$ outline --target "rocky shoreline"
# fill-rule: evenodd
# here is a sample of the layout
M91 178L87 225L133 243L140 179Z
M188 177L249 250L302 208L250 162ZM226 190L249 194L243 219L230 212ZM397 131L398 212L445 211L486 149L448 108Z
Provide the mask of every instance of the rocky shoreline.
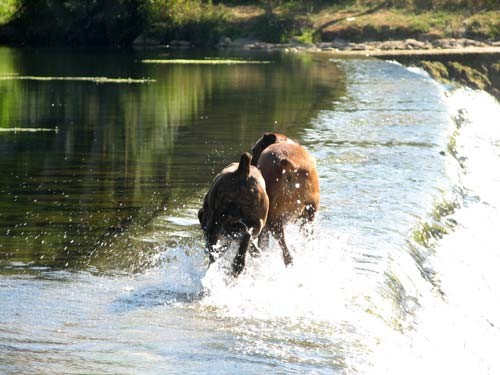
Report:
M350 42L342 39L336 39L331 42L322 42L314 44L304 44L294 41L284 44L276 44L244 39L231 40L230 38L226 37L220 40L216 47L226 49L265 50L301 51L316 52L327 52L337 54L374 56L401 55L425 55L448 54L487 53L500 53L500 41L481 41L464 38L442 38L430 40L406 39L402 40L378 41L369 41L357 43ZM178 41L174 41L170 46L174 48L183 48L190 47L189 42Z
M370 41L355 43L340 39L336 39L331 42L322 42L314 44L306 44L295 41L280 44L264 42L245 38L232 40L228 37L224 37L214 46L219 49L254 50L296 52L319 52L339 55L385 57L410 56L466 55L473 54L500 54L500 41L482 41L464 38L441 38L425 40L410 39L383 41ZM189 41L174 40L164 46L156 40L140 36L134 43L135 47L186 49L197 47Z

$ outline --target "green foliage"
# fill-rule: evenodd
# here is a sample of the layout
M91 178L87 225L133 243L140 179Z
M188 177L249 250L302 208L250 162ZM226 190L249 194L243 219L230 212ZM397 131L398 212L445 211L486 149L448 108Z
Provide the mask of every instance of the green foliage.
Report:
M306 28L301 30L301 34L295 37L295 40L300 43L309 44L313 44L315 41L315 30L312 28Z
M387 7L404 8L419 10L428 10L432 9L435 10L439 9L458 10L466 9L473 10L496 9L500 9L500 3L496 0L357 0L358 4L365 6L377 6L379 5Z
M15 13L17 11L19 4L18 0L2 0L0 3L0 25L7 23Z
M119 0L115 1L97 0L90 1L72 0L19 0L19 10L11 22L12 26L18 30L18 37L24 42L39 42L89 44L125 44L130 42L139 32L142 27L142 18L138 11L139 0Z
M496 39L500 38L500 12L493 12L493 16L479 13L474 15L468 19L465 23L466 31L467 36L472 37L486 37L492 39Z
M226 31L228 27L226 14L220 6L214 5L210 2L204 2L201 0L147 0L140 6L140 11L144 18L147 25L147 32L151 32L160 35L162 39L187 39L202 44L215 43Z

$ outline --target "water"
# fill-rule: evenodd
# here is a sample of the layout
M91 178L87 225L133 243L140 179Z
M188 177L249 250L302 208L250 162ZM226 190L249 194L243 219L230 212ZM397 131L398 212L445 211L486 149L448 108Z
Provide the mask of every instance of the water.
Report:
M0 133L1 174L0 215L0 373L242 373L246 374L465 373L495 374L500 371L495 349L500 341L497 267L499 260L496 230L499 224L500 107L493 97L481 92L443 88L418 70L379 60L332 60L322 57L271 54L219 55L209 52L165 56L163 52L20 50L0 48L0 76L129 78L155 80L136 83L72 81L0 80L0 128L45 128L59 131ZM304 239L293 225L286 230L296 262L285 270L276 243L260 259L250 259L241 277L234 281L225 274L231 253L209 268L195 214L210 180L219 169L250 147L263 131L272 129L287 133L305 145L317 158L323 196L313 239ZM204 57L269 61L265 64L172 66L141 63L142 59L197 58Z

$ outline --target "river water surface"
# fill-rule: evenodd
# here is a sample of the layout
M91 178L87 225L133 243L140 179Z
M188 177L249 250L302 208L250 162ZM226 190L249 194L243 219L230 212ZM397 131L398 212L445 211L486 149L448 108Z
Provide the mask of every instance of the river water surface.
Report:
M495 99L483 92L442 87L419 70L384 61L368 59L332 59L325 56L204 52L49 50L0 48L0 373L207 374L304 374L499 373L500 313L498 229L500 225L500 107ZM322 199L313 237L305 239L293 225L286 229L295 262L285 269L275 242L260 258L249 260L243 274L235 281L226 272L232 249L209 269L196 214L213 176L268 130L282 132L303 143L318 160ZM215 64L172 64L161 61L180 58L194 60L209 57Z

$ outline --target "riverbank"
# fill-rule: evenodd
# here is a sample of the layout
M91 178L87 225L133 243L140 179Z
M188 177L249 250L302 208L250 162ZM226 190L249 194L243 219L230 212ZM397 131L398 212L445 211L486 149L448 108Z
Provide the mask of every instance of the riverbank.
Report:
M225 38L258 40L270 43L331 43L342 44L357 43L357 47L368 49L374 41L391 42L400 39L413 39L418 48L436 48L435 42L450 39L465 39L488 43L498 42L500 38L500 4L490 0L479 0L472 2L465 0L438 0L417 1L411 0L385 1L343 0L333 4L317 0L302 0L277 2L269 1L265 2L247 1L244 6L224 1L206 2L199 0L146 0L142 2L124 1L107 7L103 0L88 2L78 0L55 2L44 0L37 2L24 2L20 0L8 0L0 6L0 43L28 45L129 45L133 43L158 44L169 44L173 40L185 40L197 46L213 46ZM339 49L344 47L332 46Z

